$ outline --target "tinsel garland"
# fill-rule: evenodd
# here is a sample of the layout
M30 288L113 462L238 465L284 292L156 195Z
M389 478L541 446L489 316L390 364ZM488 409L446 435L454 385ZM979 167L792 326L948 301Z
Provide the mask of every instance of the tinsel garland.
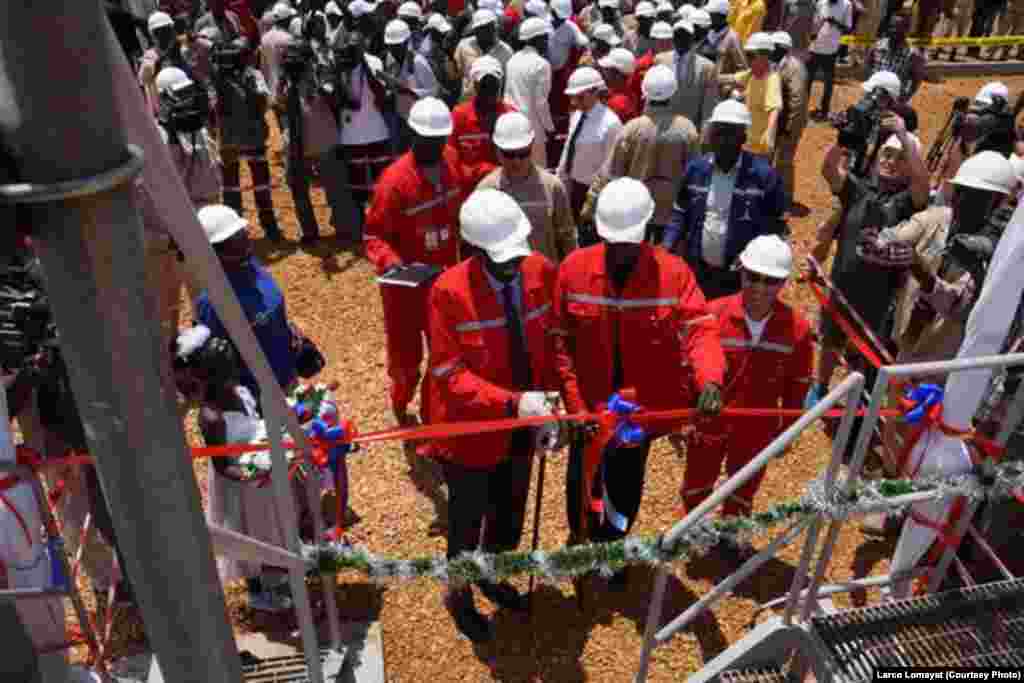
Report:
M427 556L406 560L381 557L360 546L338 543L304 546L303 553L316 573L333 574L348 570L358 571L374 581L405 580L429 578L445 581L476 582L482 580L498 581L521 575L532 575L549 582L594 572L608 576L628 565L640 564L657 565L680 561L695 553L704 553L723 540L743 541L783 524L791 524L817 516L843 521L882 506L898 510L909 505L891 499L915 492L934 492L936 500L964 496L970 498L1005 499L1014 495L1014 490L1024 486L1024 463L1008 462L993 467L980 477L973 474L941 479L859 481L849 498L834 484L827 492L823 476L813 480L801 501L780 503L749 517L706 518L687 531L673 546L667 548L662 537L630 537L614 542L569 546L551 551L517 551L498 554L466 553L450 560L442 556Z

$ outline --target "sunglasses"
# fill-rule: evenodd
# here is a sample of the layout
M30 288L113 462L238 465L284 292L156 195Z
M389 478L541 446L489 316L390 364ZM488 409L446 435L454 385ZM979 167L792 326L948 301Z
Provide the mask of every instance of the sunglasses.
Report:
M785 282L785 278L780 278L772 277L746 270L742 270L743 277L751 284L763 284L770 287L781 287Z
M502 156L511 159L524 159L530 156L533 148L529 147L517 150L507 150L501 149L500 152Z

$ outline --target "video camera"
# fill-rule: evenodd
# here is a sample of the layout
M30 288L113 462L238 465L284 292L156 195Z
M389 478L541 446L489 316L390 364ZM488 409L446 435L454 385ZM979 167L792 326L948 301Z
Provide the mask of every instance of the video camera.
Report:
M47 297L41 288L31 265L10 265L0 269L0 365L9 370L21 370L30 358L46 348L55 348L57 335L56 325L53 321Z
M214 45L210 55L211 64L215 74L218 77L243 71L245 67L245 52L242 47L229 43L219 43Z
M315 60L315 56L312 48L306 41L297 41L288 45L285 50L282 57L282 67L289 81L294 83L300 80Z
M205 88L194 82L189 82L172 88L161 94L160 99L158 117L161 123L169 132L194 133L200 130L208 121L210 108L209 96Z
M882 115L888 109L891 98L883 88L874 88L858 102L847 109L841 124L837 126L839 132L838 139L838 144L851 150L862 151L866 149L870 141L877 133Z
M983 151L995 151L1000 154L1007 157L1013 152L1015 138L1015 117L1008 103L1004 98L997 96L992 96L992 102L977 110L971 110L967 112L973 125L973 138L976 142L975 153ZM967 120L968 116L964 116L962 120Z

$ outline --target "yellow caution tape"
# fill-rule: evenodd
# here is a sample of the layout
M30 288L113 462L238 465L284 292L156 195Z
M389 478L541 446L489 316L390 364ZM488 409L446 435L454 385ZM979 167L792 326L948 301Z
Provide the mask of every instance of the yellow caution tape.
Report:
M1024 45L1024 36L1000 36L996 37L968 38L955 37L951 38L908 38L908 44L919 47L975 47L988 47ZM851 45L874 45L878 39L867 36L846 36L841 39L842 44Z

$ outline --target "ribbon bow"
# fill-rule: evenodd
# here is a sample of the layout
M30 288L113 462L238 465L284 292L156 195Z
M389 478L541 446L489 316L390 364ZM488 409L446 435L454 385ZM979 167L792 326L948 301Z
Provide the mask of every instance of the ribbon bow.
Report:
M924 384L909 388L905 395L907 403L912 404L904 417L906 422L910 424L918 424L924 419L926 423L934 423L941 420L941 411L944 394L944 388L934 384Z
M611 396L607 404L607 410L617 417L613 437L617 445L627 447L634 447L640 445L646 437L643 427L631 420L629 416L637 412L641 408L637 404L624 399L618 392Z

